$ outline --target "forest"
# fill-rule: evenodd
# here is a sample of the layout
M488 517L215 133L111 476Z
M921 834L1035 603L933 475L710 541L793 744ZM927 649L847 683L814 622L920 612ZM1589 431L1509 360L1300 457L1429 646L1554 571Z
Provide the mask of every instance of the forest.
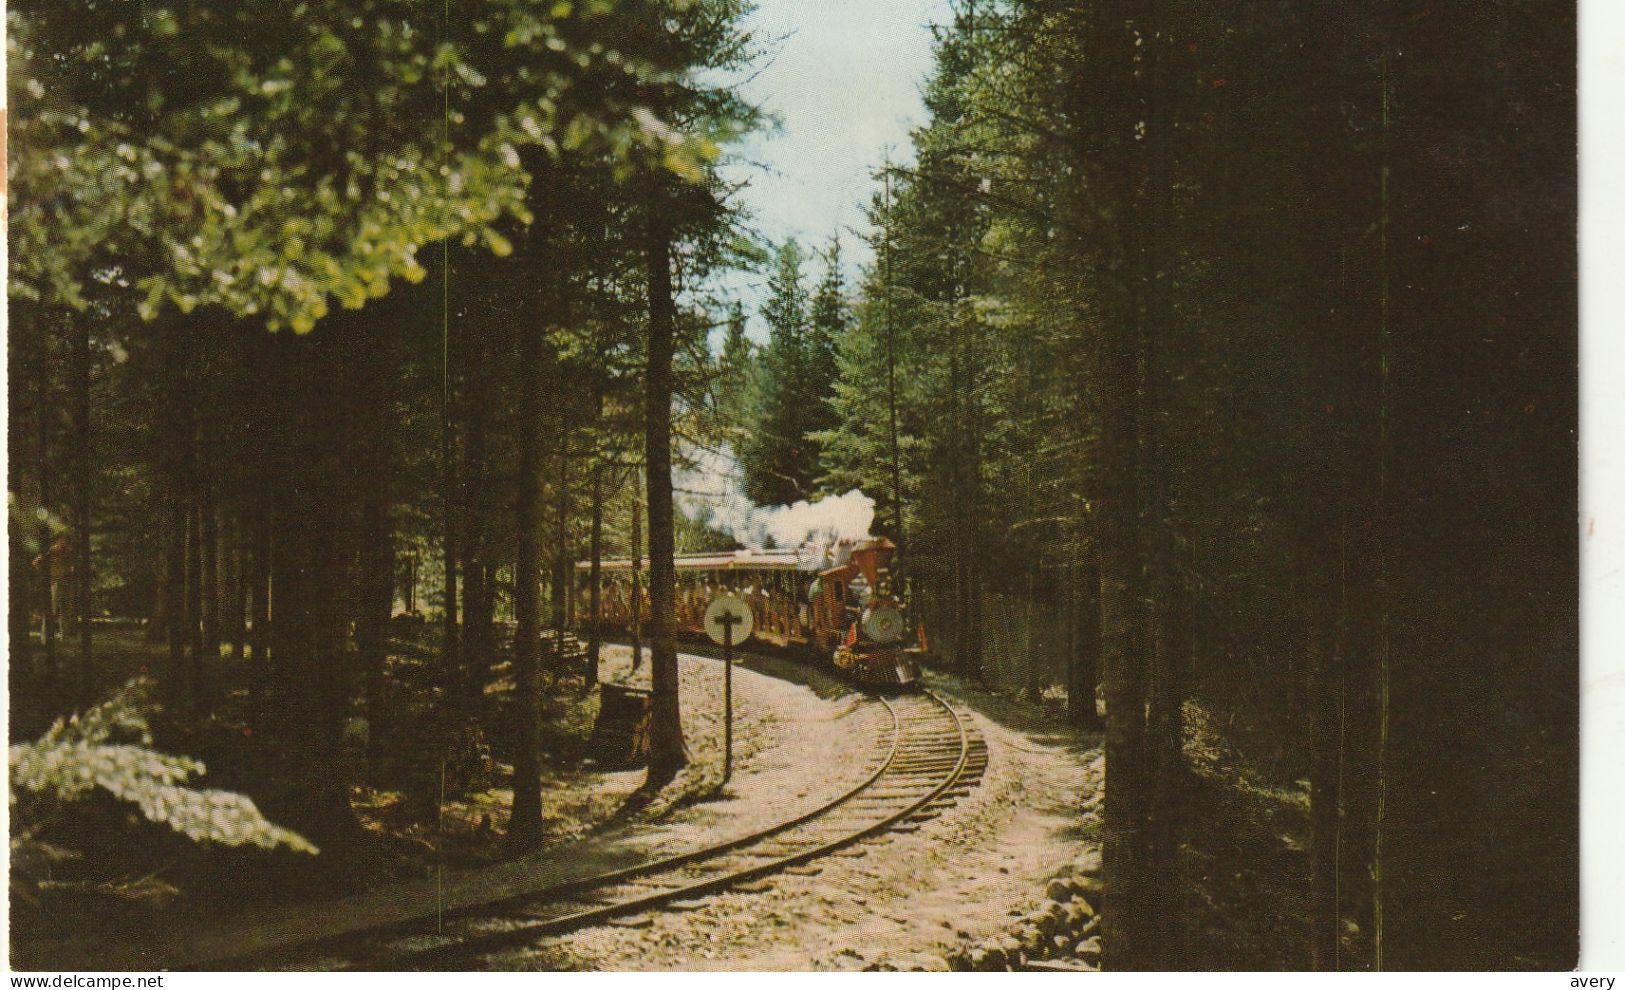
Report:
M745 0L328 0L297 4L15 0L6 10L11 126L7 361L12 938L89 894L146 911L232 871L257 877L243 896L297 899L368 881L384 862L441 855L417 838L450 798L480 793L479 856L510 857L552 840L542 792L565 735L559 712L599 682L601 560L647 555L650 790L684 772L674 554L741 547L740 535L688 481L719 457L749 504L777 507L864 492L898 553L940 671L1047 706L1056 723L1104 741L1104 965L1116 969L1207 969L1245 962L1301 969L1572 968L1579 917L1574 8L1542 3L1225 4L1211 0L956 0L937 27L924 124L875 174L860 265L831 240L772 240L756 229L727 167L742 139L773 124L732 82L772 53ZM1274 954L1238 957L1203 924L1247 901ZM1300 831L1289 867L1254 842L1268 830ZM750 311L721 276L741 270L766 282ZM402 825L379 828L375 803L398 798ZM1249 819L1274 794L1290 821Z

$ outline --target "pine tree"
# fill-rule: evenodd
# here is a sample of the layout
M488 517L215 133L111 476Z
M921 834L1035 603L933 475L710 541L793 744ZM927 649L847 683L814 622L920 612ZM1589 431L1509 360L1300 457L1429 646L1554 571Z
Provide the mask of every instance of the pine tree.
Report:
M903 332L908 313L898 313L908 301L892 280L894 226L897 221L889 195L877 195L867 214L876 231L873 240L877 260L865 271L857 307L835 341L837 376L830 389L831 427L815 436L820 448L820 486L829 491L864 490L880 503L876 527L900 545L904 545L906 491L914 484L916 468L906 462L905 451L918 445L908 428L911 410L917 399L918 378L911 373L912 349Z
M851 321L850 306L846 298L844 274L841 267L840 243L838 237L832 237L829 247L822 255L825 271L812 297L806 346L807 361L803 387L808 422L803 436L834 427L837 418L831 400L839 376L838 355L839 343Z
M809 496L816 476L816 444L805 435L813 426L807 399L811 364L809 343L808 296L803 281L801 248L792 238L778 248L761 314L769 330L769 341L762 355L757 387L755 432L740 452L746 497L760 504L787 504Z
M716 360L714 394L714 404L723 438L737 447L755 431L750 428L756 417L754 402L758 393L755 381L759 368L758 347L747 337L747 317L742 304L736 300L730 306L721 350Z

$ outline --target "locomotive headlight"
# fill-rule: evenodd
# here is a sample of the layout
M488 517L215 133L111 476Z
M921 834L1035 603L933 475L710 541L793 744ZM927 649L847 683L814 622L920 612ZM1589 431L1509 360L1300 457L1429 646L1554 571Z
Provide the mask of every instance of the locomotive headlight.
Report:
M886 644L895 643L905 635L906 627L902 614L897 608L887 605L884 605L867 610L862 620L862 628L866 635L874 641Z

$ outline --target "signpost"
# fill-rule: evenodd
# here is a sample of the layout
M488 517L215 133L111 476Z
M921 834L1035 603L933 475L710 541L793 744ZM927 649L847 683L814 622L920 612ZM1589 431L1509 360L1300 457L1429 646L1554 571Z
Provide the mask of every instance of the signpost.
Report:
M724 722L725 745L723 784L731 778L733 721L731 681L732 651L735 642L748 641L753 629L753 615L747 604L734 595L721 594L711 602L706 611L703 624L708 636L723 648L725 669L724 694L725 715Z

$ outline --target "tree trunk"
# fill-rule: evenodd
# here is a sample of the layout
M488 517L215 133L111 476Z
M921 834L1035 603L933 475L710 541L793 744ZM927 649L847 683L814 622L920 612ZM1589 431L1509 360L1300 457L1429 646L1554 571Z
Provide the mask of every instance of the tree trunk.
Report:
M31 640L31 617L33 606L33 555L28 548L32 535L24 533L25 527L8 525L8 630L10 671L14 677L27 678L33 673L34 650ZM20 427L29 408L26 403L31 391L19 386L31 373L28 363L28 341L32 335L25 330L18 308L13 308L8 328L6 360L8 379L8 427ZM14 447L6 463L8 492L22 493L27 459Z
M267 705L269 745L264 749L276 784L266 803L267 814L304 834L331 856L339 856L361 838L361 829L349 802L349 781L342 750L342 729L350 708L354 670L345 642L351 610L360 485L366 482L353 470L358 448L349 405L361 379L373 375L358 347L347 339L356 332L337 317L306 335L276 340L278 422L271 457L279 500L272 567L275 612L272 693Z
M587 669L586 682L589 689L598 684L601 643L601 563L603 516L602 464L594 464L592 476L592 511L589 552L590 556L589 587Z
M461 668L460 637L458 622L458 579L459 551L456 531L457 527L458 485L455 451L455 443L453 351L449 339L445 346L445 363L443 369L442 420L442 547L443 579L442 600L444 610L441 681L448 687L454 684Z
M1099 679L1099 662L1101 645L1100 578L1098 562L1091 540L1082 562L1066 568L1070 579L1067 591L1073 634L1069 660L1069 709L1074 725L1086 731L1100 731L1102 724L1096 702Z
M642 570L643 544L641 526L643 515L642 485L638 473L634 470L631 528L631 601L630 626L632 661L632 670L638 670L643 660L642 630L643 612L641 601L643 593Z
M965 539L964 556L966 595L965 607L966 671L979 679L983 678L983 597L982 570L983 558L981 490L982 470L982 411L976 373L983 360L976 350L978 318L972 309L968 317L968 332L960 335L967 352L961 371L963 394L961 402L964 430L962 441L964 453L960 500L961 505L960 520ZM965 296L966 292L962 287L955 295Z
M273 550L272 524L274 508L269 492L256 496L251 522L248 584L251 614L249 640L252 662L247 674L251 711L257 725L263 725L267 690L274 660L271 654L273 636L271 598Z
M672 368L675 320L669 239L664 231L653 232L647 248L649 308L648 368L646 378L646 463L648 490L652 650L651 655L652 690L650 732L649 782L670 780L686 761L680 718L679 677L675 630L675 542L671 460Z
M1106 709L1105 746L1106 766L1103 865L1107 896L1102 929L1106 964L1117 970L1141 968L1144 959L1145 801L1150 782L1146 758L1143 630L1138 560L1134 550L1130 486L1114 479L1104 483L1096 508L1101 521L1100 548L1101 667ZM1118 476L1133 456L1118 450L1102 458L1102 472ZM1102 444L1103 448L1127 446L1116 441Z
M1176 261L1166 239L1174 219L1169 204L1170 117L1163 75L1169 41L1162 20L1161 4L1149 3L1139 28L1144 41L1140 48L1143 138L1138 145L1144 168L1144 184L1133 198L1138 257L1134 259L1141 320L1138 344L1142 370L1141 471L1145 486L1143 522L1139 532L1145 543L1146 588L1151 596L1146 614L1149 668L1147 738L1152 787L1148 810L1147 918L1150 924L1145 962L1160 969L1184 968L1181 945L1184 928L1177 898L1184 885L1178 876L1178 850L1181 822L1188 797L1182 747L1185 681L1184 652L1176 647L1175 622L1189 610L1179 606L1186 590L1175 567L1176 543L1170 491L1172 447L1178 440L1170 423L1173 412L1168 406L1174 386L1168 353L1176 344L1170 273Z
M960 350L954 328L950 327L951 338L947 343L949 366L948 398L950 419L947 452L948 499L957 523L952 529L950 538L952 575L951 590L951 610L955 665L961 674L974 677L979 673L979 666L969 639L969 598L972 593L969 586L966 543L967 527L973 527L975 522L964 515L966 481L963 471L963 442L965 433L961 405L962 394Z
M211 463L206 465L202 488L200 492L200 536L202 559L202 571L201 575L203 655L211 665L218 659L220 642L220 573L219 530L213 467Z
M50 512L53 499L53 474L50 453L50 385L51 379L50 322L42 320L36 384L38 399L36 410L37 445L36 449L39 499L38 535L40 568L39 605L41 614L42 648L45 676L54 680L59 679L56 632L54 541L50 520Z
M1341 740L1338 724L1341 679L1338 654L1330 648L1331 634L1321 598L1312 589L1306 597L1306 641L1310 679L1310 770L1311 882L1309 919L1311 963L1316 971L1340 970L1338 881L1339 809L1342 800L1338 752Z
M165 693L169 704L180 711L191 698L186 653L192 636L187 630L187 564L191 430L190 394L183 328L176 316L168 315L157 326L158 344L162 354L162 396L160 449L167 515L163 613L163 623L168 639L168 675Z
M204 698L204 680L206 676L204 632L202 621L202 594L201 503L194 496L187 518L186 589L186 626L189 642L189 673L190 703L194 714L202 714Z
M76 566L80 660L78 683L78 695L82 706L88 706L95 697L95 674L92 620L94 615L91 541L94 465L91 428L91 383L92 363L90 322L81 315L76 318L74 377L75 382L76 490L75 532L76 536Z
M892 282L892 251L891 236L892 226L891 172L887 168L884 181L884 223L882 228L884 239L882 258L882 288L884 308L885 355L887 372L888 437L894 534L899 556L906 558L907 551L899 425L899 403L897 373L898 359L896 333L893 319Z
M243 520L245 531L244 577L249 615L246 645L252 661L244 671L248 686L250 718L257 731L266 725L266 705L272 671L271 587L273 579L273 519L276 508L276 462L280 452L275 447L272 425L280 410L278 347L281 342L269 334L256 333L249 338L246 354L249 387L244 392L247 449L243 469L247 483Z
M230 567L230 591L228 596L230 615L228 626L235 660L241 661L245 659L247 640L247 617L249 589L248 560L249 550L244 519L239 511L232 525L232 540L233 548Z
M517 629L513 648L516 697L514 711L513 803L508 832L510 841L525 845L539 838L542 826L540 791L540 704L539 689L540 635L538 503L540 459L539 412L541 397L541 325L529 321L519 328L518 363L519 379L518 426L519 459L515 505L516 533L514 602Z
M489 676L492 649L491 606L492 565L489 559L487 494L490 484L487 460L487 429L489 417L488 373L481 329L475 329L467 346L478 349L469 363L464 468L463 603L462 665L454 693L465 718L476 714Z
M164 580L163 621L168 641L168 693L171 703L182 704L188 693L185 659L187 639L185 628L185 598L187 513L178 478L171 478L167 498L167 531Z
M569 439L567 434L561 438L560 463L558 477L554 544L553 576L551 593L555 639L554 651L555 663L562 663L564 655L564 637L568 621L568 589L571 572L568 543L568 517L570 510L571 460L568 449ZM564 670L555 670L554 676L563 676Z
M365 396L367 406L362 417L367 426L361 439L368 479L361 496L359 543L360 576L356 628L357 661L362 680L368 728L367 757L369 776L376 781L384 739L384 686L388 628L394 596L395 574L394 534L391 522L391 495L394 469L390 436L388 429L394 389L395 363L392 341L377 339L390 330L378 328L365 349L377 356L381 370L379 376L385 384Z
M389 614L393 596L393 549L392 536L388 522L389 510L387 498L382 496L382 486L374 486L364 498L361 520L362 564L360 613L356 627L358 663L363 679L368 724L368 763L370 772L376 774L383 726L383 693Z
M1144 573L1137 530L1143 518L1138 506L1139 330L1133 291L1125 286L1119 290L1123 309L1102 321L1103 366L1100 377L1099 492L1094 508L1100 578L1101 636L1101 673L1106 705L1106 786L1103 863L1108 900L1103 920L1104 964L1115 970L1144 968L1152 947L1146 944L1146 806L1152 782L1146 751L1145 704L1146 629ZM1124 252L1131 259L1135 254L1131 243ZM1132 224L1124 238L1132 239Z
M8 635L10 664L13 675L25 677L31 672L32 651L30 613L31 609L29 576L32 569L32 560L27 551L27 545L16 527L8 527ZM16 473L13 466L20 459L12 457L13 465L8 465L8 473L14 480ZM13 479L11 491L17 491Z

